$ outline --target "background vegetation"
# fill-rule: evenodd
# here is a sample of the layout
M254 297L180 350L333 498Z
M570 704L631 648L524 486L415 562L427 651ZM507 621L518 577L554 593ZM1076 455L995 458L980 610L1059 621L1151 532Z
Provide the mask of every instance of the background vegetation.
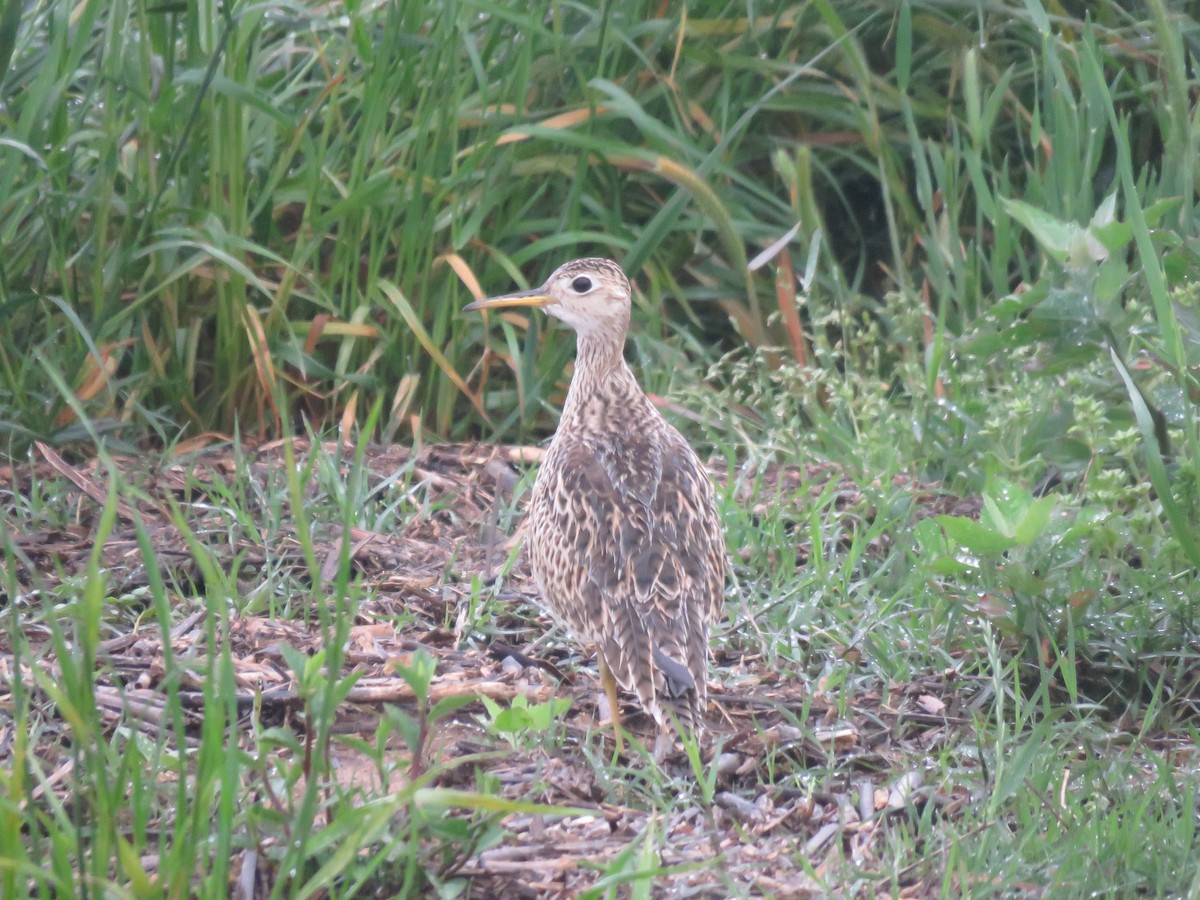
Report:
M680 425L731 473L725 519L739 558L730 648L749 642L772 663L851 692L859 676L895 683L949 667L990 684L975 712L988 749L980 814L926 848L928 822L891 848L896 859L927 858L943 888L1004 892L1026 879L1084 893L1111 887L1114 870L1151 895L1197 888L1195 760L1164 753L1195 738L1200 497L1200 73L1200 16L1189 2L805 2L772 7L720 2L555 4L543 15L524 4L473 0L330 3L5 0L0 14L0 443L16 463L39 441L85 453L190 448L228 436L342 432L381 441L536 440L550 431L569 371L572 342L537 318L461 316L470 297L537 282L565 258L596 253L618 258L638 284L631 360ZM71 517L59 484L17 490L10 471L5 572L10 642L22 647L30 628L104 622L102 574L39 594L18 583L13 534ZM774 463L833 460L865 493L848 521L828 491L796 523L733 495ZM97 877L137 884L120 846L78 826L61 850ZM329 488L327 516L381 530L425 513ZM922 517L899 475L983 499L980 516ZM70 810L30 813L29 777L8 782L7 824L34 835ZM6 833L0 851L45 894L64 891L73 870L36 883L38 845ZM309 846L277 864L290 891L329 858ZM1044 802L1065 770L1105 805ZM265 594L316 590L285 567L262 576ZM207 578L211 616L240 594L233 575ZM185 892L198 863L180 850L173 881ZM89 759L78 767L99 785L111 761ZM12 721L27 726L31 700L18 693ZM302 496L295 483L278 484L278 507ZM941 771L966 764L947 749ZM261 513L233 517L252 532Z

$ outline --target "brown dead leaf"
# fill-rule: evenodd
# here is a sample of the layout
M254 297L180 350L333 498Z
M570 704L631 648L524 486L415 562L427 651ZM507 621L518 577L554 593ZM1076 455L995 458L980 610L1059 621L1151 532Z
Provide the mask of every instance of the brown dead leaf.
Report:
M917 699L918 705L927 712L935 715L944 712L946 707L944 702L940 699L934 696L927 694L922 694Z

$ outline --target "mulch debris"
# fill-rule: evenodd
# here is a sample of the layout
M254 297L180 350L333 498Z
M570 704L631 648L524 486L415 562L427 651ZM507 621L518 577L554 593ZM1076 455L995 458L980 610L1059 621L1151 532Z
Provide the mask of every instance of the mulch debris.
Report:
M587 811L576 815L518 814L504 819L505 841L454 863L453 876L469 878L473 897L562 897L585 890L631 846L655 848L656 888L678 896L722 897L747 892L792 898L823 895L822 877L852 864L867 869L880 840L932 804L937 815L951 816L971 799L953 786L924 784L921 761L954 730L971 727L963 680L952 670L913 683L860 690L849 705L795 674L769 669L758 659L727 652L716 657L703 765L716 768L712 805L681 801L659 811L638 804L638 792L605 780L624 770L634 784L651 763L629 753L616 769L596 765L596 750L611 753L611 739L598 721L595 679L571 642L546 641L547 622L529 611L536 594L522 556L504 575L500 598L511 600L513 613L478 633L469 613L472 584L492 584L521 538L499 527L522 465L539 459L539 448L472 445L369 448L362 462L371 485L393 478L389 496L414 511L401 530L388 534L314 521L315 573L287 520L274 532L238 526L225 498L228 484L248 478L266 496L283 496L284 445L278 442L233 451L214 447L151 468L144 456L110 458L127 488L115 502L115 522L97 555L115 605L133 603L159 577L179 601L169 638L186 717L198 726L211 647L201 601L206 575L188 545L195 541L238 578L246 603L229 617L228 641L240 714L290 726L304 700L283 652L286 646L311 654L323 646L318 614L288 597L257 597L253 575L270 567L291 566L312 584L332 586L345 555L366 592L346 641L343 670L359 676L343 702L337 730L371 740L383 703L412 704L414 691L395 669L423 650L437 661L430 702L453 696L486 697L503 704L523 695L530 703L569 698L562 747L508 746L485 730L478 702L462 707L435 738L442 786L473 789L476 766L485 766L506 797ZM0 638L0 683L36 689L33 666L53 676L58 666L37 597L86 575L112 474L100 459L73 463L40 444L32 465L0 467L0 499L41 495L48 483L70 482L78 502L65 520L8 535L18 594L1 598L6 606L30 611L22 627L36 658L15 661L6 635ZM165 727L164 638L150 609L105 618L96 697L104 722L156 735ZM867 519L873 514L861 488L837 467L789 465L739 471L735 492L745 504L794 505L800 523L805 504L836 491L838 508ZM904 484L919 515L978 513L978 504L913 480ZM340 478L354 467L353 450L294 440L295 464L306 467L315 454L338 461ZM916 867L879 884L884 892L921 897L939 876ZM38 790L70 791L70 759L44 747L47 780ZM10 760L11 722L3 713L10 689L0 689L0 765ZM662 764L671 776L691 772L678 747ZM481 750L493 751L487 763L454 766L456 758L477 760ZM158 569L149 571L141 547L148 542ZM640 719L631 705L626 715L636 733ZM360 768L346 754L347 781Z

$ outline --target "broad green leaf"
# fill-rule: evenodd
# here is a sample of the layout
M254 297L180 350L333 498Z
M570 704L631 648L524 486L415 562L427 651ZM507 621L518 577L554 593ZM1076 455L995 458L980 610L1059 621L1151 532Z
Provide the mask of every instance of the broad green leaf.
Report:
M938 515L937 520L944 530L949 539L970 552L985 558L998 559L1016 543L1012 538L992 530L969 517Z
M1058 261L1065 263L1080 227L1073 223L1060 220L1043 210L1018 200L1001 197L1001 202L1007 212L1033 234L1045 251Z
M1014 521L1015 515L1019 515L1020 510L1013 510L1008 503L1004 507L1000 506L1006 500L1002 495L999 500L995 495L985 494L982 499L983 504L979 522L984 528L1007 538L1013 538L1015 532Z
M1023 514L1017 521L1014 537L1017 542L1022 545L1029 545L1045 533L1050 521L1050 516L1056 504L1056 498L1052 496L1045 496L1034 501L1027 506Z

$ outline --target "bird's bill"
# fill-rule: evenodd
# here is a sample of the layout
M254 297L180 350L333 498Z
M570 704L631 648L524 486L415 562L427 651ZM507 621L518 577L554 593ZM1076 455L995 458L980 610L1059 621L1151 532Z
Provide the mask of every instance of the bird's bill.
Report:
M523 306L528 307L540 307L554 302L552 298L537 290L511 293L483 299L471 303L464 307L464 311L472 311L484 309Z

